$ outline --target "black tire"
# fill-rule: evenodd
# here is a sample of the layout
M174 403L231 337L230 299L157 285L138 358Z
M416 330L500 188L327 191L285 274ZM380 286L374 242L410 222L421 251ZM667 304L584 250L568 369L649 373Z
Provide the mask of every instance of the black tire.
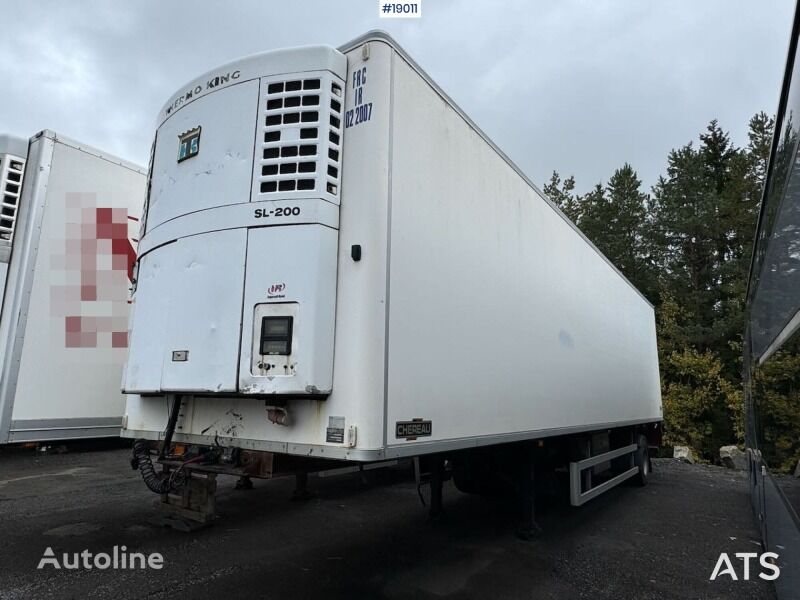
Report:
M646 486L648 482L649 476L652 470L647 439L644 435L639 435L637 443L638 447L635 454L635 464L638 468L638 472L632 479L635 484L642 487Z
M452 478L455 486L461 493L472 494L487 498L500 498L513 496L515 492L513 481L504 476L502 465L497 465L478 457L460 461L454 461L453 465Z
M472 474L468 469L461 465L456 465L453 470L453 481L456 489L462 493L469 494L478 494L478 486L471 476Z

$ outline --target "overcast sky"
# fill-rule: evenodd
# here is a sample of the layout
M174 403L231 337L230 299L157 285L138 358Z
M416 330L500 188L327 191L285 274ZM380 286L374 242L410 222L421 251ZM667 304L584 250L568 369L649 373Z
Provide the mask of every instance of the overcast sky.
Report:
M288 46L323 43L338 46L372 28L387 29L411 55L535 182L542 184L553 170L575 175L581 192L607 177L626 160L636 168L648 188L664 170L667 151L696 138L710 119L717 118L738 145L746 143L746 122L755 111L776 111L795 1L791 0L750 1L714 0L518 0L423 0L422 19L392 20L379 18L376 0L186 1L99 1L28 0L3 9L0 52L0 132L28 137L45 127L145 165L157 110L187 81L219 65L247 54Z

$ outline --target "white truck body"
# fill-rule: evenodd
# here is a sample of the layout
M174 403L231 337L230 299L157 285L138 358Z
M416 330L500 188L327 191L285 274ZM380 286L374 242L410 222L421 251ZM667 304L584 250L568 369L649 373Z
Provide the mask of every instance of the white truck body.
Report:
M28 156L11 233L6 232L0 219L0 244L6 244L9 257L0 318L0 443L119 436L124 408L124 397L119 390L127 346L130 282L146 179L144 169L49 131L43 131L24 144Z
M159 114L144 235L140 243L129 358L123 386L128 395L123 436L157 440L163 436L172 395L183 397L173 442L222 445L315 457L370 461L655 422L662 419L654 311L651 305L387 35L374 31L338 50L322 46L267 52L223 66L182 87ZM280 425L267 418L276 405L288 411L288 422Z

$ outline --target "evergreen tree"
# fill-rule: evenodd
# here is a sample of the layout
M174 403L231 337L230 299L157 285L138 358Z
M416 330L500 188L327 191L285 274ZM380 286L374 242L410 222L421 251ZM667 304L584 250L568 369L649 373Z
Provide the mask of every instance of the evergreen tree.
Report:
M663 285L670 289L676 300L691 317L685 331L687 342L702 352L713 344L711 332L716 308L719 281L716 230L716 208L703 155L690 143L680 149L671 151L668 157L667 175L660 177L653 190L651 244L656 249L655 260Z
M543 191L561 210L573 223L577 223L580 217L580 212L579 199L574 193L575 181L573 175L562 182L559 173L554 171L549 182L544 186Z
M649 297L653 296L654 287L646 244L648 230L647 215L647 195L641 192L641 182L633 168L627 162L622 167L616 170L610 179L606 189L609 205L610 217L608 239L605 250L608 256L635 286Z
M749 142L747 149L747 154L751 163L751 173L759 187L759 190L763 188L766 177L774 127L774 119L770 117L762 111L753 116L750 121L748 134Z
M774 120L762 112L750 119L747 147L737 148L716 121L711 121L695 146L692 142L669 153L665 174L658 179L650 197L643 193L636 173L628 163L615 171L606 186L598 184L582 198L574 194L574 178L562 182L556 172L545 189L595 244L655 305L667 443L691 445L706 460L716 460L719 446L743 441L742 369L742 337L745 327L745 296L759 206L768 167ZM757 372L754 386L762 406L762 438L771 443L769 460L775 468L790 469L800 457L800 426L797 421L798 371L800 342L795 342ZM773 167L780 177L791 165L781 158ZM794 147L794 136L780 140L781 147ZM779 152L780 157L791 157L791 152Z
M585 235L605 254L608 243L608 224L611 218L611 213L608 200L602 183L598 183L592 190L580 198L580 218L577 223Z

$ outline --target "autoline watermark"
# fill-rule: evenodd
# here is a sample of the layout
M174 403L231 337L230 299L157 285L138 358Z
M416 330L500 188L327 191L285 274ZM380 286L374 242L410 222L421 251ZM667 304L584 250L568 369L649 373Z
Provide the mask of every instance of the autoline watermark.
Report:
M47 568L72 570L79 569L91 570L95 569L99 570L114 569L118 570L135 569L152 569L159 570L163 568L163 555L157 552L148 554L136 552L127 552L127 546L114 546L110 553L104 552L96 553L86 550L75 553L64 553L59 556L55 554L51 547L46 548L36 569L43 569Z

